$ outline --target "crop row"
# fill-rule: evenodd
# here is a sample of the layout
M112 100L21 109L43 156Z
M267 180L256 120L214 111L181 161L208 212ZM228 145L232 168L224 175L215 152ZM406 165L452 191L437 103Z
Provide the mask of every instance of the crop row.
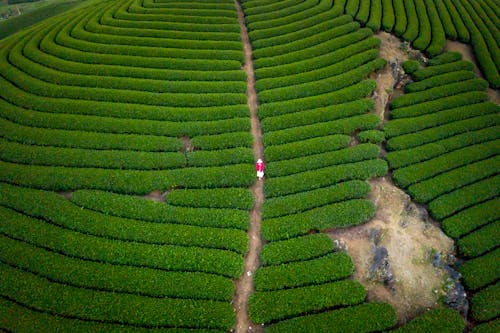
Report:
M398 119L402 118L415 117L431 113L468 105L477 103L486 102L488 98L487 94L483 91L473 91L469 92L466 92L421 103L392 110L390 115L391 119Z
M381 303L364 303L360 305L324 312L317 314L311 314L286 320L269 326L268 333L281 333L294 332L298 333L319 332L341 333L346 332L373 332L386 330L394 326L398 320L395 311L389 304Z
M495 221L471 233L460 239L459 238L458 245L460 254L466 257L476 257L494 249L498 244L498 239L500 239L500 221Z
M426 129L421 131L400 136L389 139L387 143L388 150L399 150L408 149L430 143L449 138L461 134L482 129L499 124L500 118L497 113L475 117L460 121L457 121L440 126Z
M500 147L500 140L496 140L485 143L470 146L448 153L443 154L433 159L424 162L418 163L396 170L393 175L395 182L400 186L404 188L450 170L485 159L498 154Z
M474 290L484 287L496 281L500 275L500 264L497 257L500 255L500 249L497 249L483 256L470 260L464 263L459 270L462 274L465 285L471 289Z
M182 224L205 227L226 228L246 230L248 226L248 215L245 211L230 209L199 208L176 206L165 203L159 203L129 196L100 191L90 190L79 190L72 194L71 199L76 205L108 215L157 223L167 223Z
M318 233L295 238L287 240L269 243L263 246L260 256L262 266L278 265L286 263L309 260L323 256L333 251L331 238L324 234Z
M500 283L496 283L482 290L474 295L471 302L472 317L477 320L481 321L485 321L489 320L494 319L500 314L499 309ZM498 325L498 319L496 319L496 325L493 325L493 328ZM495 330L489 331L494 332ZM489 269L485 268L487 270Z
M332 204L309 210L305 212L266 220L262 224L262 233L264 238L269 241L275 241L305 235L312 231L322 231L328 229L347 227L360 224L370 219L375 213L375 208L372 202L364 199L355 199Z
M7 208L0 207L0 214L4 222L0 228L3 235L68 256L88 260L104 262L111 264L144 267L165 270L210 273L232 278L236 278L241 274L243 265L242 255L229 251L205 248L150 244L116 240L98 237L59 227L41 220L25 216Z
M87 320L128 324L140 326L201 327L228 329L234 324L233 311L230 303L200 300L189 300L165 298L151 298L135 295L96 291L78 288L49 281L29 273L1 264L0 274L2 281L0 288L0 295L14 297L15 302L34 308L53 313L66 313L74 317ZM13 296L12 290L16 291Z
M315 170L311 170L291 175L275 178L267 179L265 186L266 196L269 198L306 191L329 186L342 181L358 179L363 180L378 176L381 177L387 172L387 164L381 160L372 159L364 161L330 166Z
M349 136L335 134L337 135L322 136L289 143L268 146L265 150L265 154L267 159L274 162L275 161L286 160L303 156L323 153L338 150L347 147L351 140Z
M392 169L396 169L431 159L450 152L466 147L498 139L500 135L500 128L497 126L492 126L480 130L467 132L441 140L419 146L414 148L392 151L386 154L385 157L389 165Z
M349 35L338 38L334 48L321 55L310 58L309 57L295 61L295 62L277 66L260 68L255 70L255 74L257 78L256 86L261 90L266 87L269 81L277 83L275 78L285 76L295 76L298 78L307 78L316 72L320 75L325 75L328 69L324 69L333 66L338 62L359 53L380 47L380 39L373 37L368 31L361 34ZM353 36L357 36L356 40L353 40Z
M470 168L465 169L454 172L450 175L450 179L440 183L439 180L434 182L444 187L443 192L449 191L455 187L459 187L457 190L440 197L429 203L429 207L435 217L441 219L450 216L450 215L470 206L493 198L498 194L498 186L500 182L500 177L494 176L489 172L481 169L483 167L492 167L493 163L498 162L498 157L496 161L491 159L486 161L480 165L479 163L472 164ZM478 175L474 177L464 174L464 181L457 180L457 174L461 171L473 171L477 168ZM469 184L478 180L478 182L468 186L464 186ZM432 195L440 190L436 190ZM460 185L465 187L460 188Z
M266 291L292 288L311 285L315 285L327 282L343 279L352 274L354 267L351 259L345 252L335 252L322 257L305 261L294 262L273 266L268 266L260 268L254 275L255 287L257 291Z
M208 299L222 301L231 301L234 287L230 279L211 274L191 272L180 272L166 271L128 266L114 265L79 259L70 257L0 235L0 261L5 263L59 283L66 284L87 289L135 294L152 297L163 297L201 299Z
M492 199L478 204L462 211L443 220L442 223L443 230L452 237L457 238L467 234L474 230L483 226L500 218L500 212L496 208L500 203L499 199L494 198Z
M462 71L457 71L434 76L427 79L410 84L408 84L404 87L406 93L412 93L425 90L432 88L438 87L452 83L454 83L465 80L470 80L476 77L473 71L464 70Z
M370 186L365 182L357 180L353 180L318 189L285 196L273 197L265 201L263 208L263 218L270 218L293 214L341 201L352 199L359 199L367 196L370 191Z
M176 206L196 207L217 208L227 208L249 210L253 207L253 196L249 190L242 188L222 188L218 189L177 189L170 192L167 200L168 204Z
M229 250L241 253L245 253L247 249L247 238L244 232L240 230L204 227L189 225L162 223L143 223L143 221L110 216L90 210L83 209L76 205L53 193L30 189L17 188L9 185L2 185L2 205L31 216L43 219L61 227L95 236L124 241L131 241L152 244L165 244L188 246L194 246ZM22 201L29 197L36 199L39 205L35 207Z
M500 162L500 156L496 156L491 158L464 166L450 171L446 173L410 186L408 191L416 201L426 203L456 189L496 175L495 164ZM438 199L442 201L435 202L431 205L430 209L436 208L440 206L439 211L434 212L436 217L441 218L445 217L451 207L449 206L457 200L467 202L466 197L458 198L460 195L456 194L457 198L448 195L447 199ZM482 194L489 195L493 190L490 185L486 184L485 186L479 186L477 190L481 189ZM469 199L472 193L468 193L467 199Z
M483 323L476 326L469 332L473 333L483 333L496 332L500 330L500 318L496 318L498 319L491 320L490 322ZM499 296L495 295L496 299L497 298Z
M447 333L462 332L465 328L465 324L464 320L457 311L449 308L439 308L437 309L429 310L420 316L408 322L404 325L397 329L392 331L398 333L425 332L440 332Z
M110 169L162 170L186 167L186 166L197 167L220 166L234 164L251 163L254 158L250 148L239 148L211 151L198 151L190 152L185 155L179 152L149 152L114 150L99 150L79 149L33 146L10 142L0 139L0 156L3 161L14 163L34 165L78 167L90 167Z
M214 167L188 168L169 170L142 171L138 170L116 170L92 168L73 168L42 166L33 166L13 164L1 161L0 166L3 171L0 179L5 182L23 186L62 191L85 188L106 190L121 193L145 194L158 189L166 189L179 186L193 188L209 188L249 186L253 181L253 170L250 164L240 164L228 166Z
M350 280L344 280L338 282L284 290L257 292L251 295L249 302L250 316L255 323L268 323L273 321L285 319L305 313L308 313L326 308L354 305L363 302L366 296L366 292L363 286L356 281Z

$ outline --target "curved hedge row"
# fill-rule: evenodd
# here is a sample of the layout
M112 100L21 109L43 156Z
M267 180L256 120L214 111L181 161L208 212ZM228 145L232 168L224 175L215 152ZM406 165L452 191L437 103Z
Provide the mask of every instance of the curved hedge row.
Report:
M445 53L430 61L427 67L417 70L411 74L417 82L408 84L404 89L410 93L392 101L395 107L414 101L424 101L428 98L432 99L450 93L449 97L419 103L414 106L397 108L391 111L393 118L384 129L388 137L387 146L390 151L386 156L393 173L395 182L407 190L415 201L426 203L432 217L440 221L444 232L457 240L458 252L465 262L457 265L472 301L471 319L476 322L493 320L498 314L498 291L493 286L500 276L500 269L498 265L499 225L498 199L500 184L500 178L497 174L500 152L498 125L498 105L484 101L485 95L482 91L460 93L459 86L474 82L479 90L484 90L484 83L473 79L472 64L462 60L459 53ZM400 329L410 331L419 330L421 325L423 331L433 331L442 323L447 323L446 315L439 315L435 324L433 316L424 315ZM455 3L465 22L469 24L464 8L473 9L464 4L468 1L464 0ZM463 331L463 322L454 320L448 326ZM479 326L477 331L487 330L495 326L493 322ZM454 4L444 1L447 6ZM475 38L473 30L470 35Z

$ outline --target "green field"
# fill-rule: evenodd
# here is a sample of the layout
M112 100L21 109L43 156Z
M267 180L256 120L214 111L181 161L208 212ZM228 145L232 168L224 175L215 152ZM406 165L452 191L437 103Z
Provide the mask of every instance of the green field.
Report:
M250 187L255 183L253 147L243 44L236 5L230 0L96 0L47 2L28 13L0 23L0 84L0 319L0 330L15 332L229 332L236 328L235 285L244 272L245 257L249 250L248 231L254 200ZM260 265L252 278L255 289L249 298L248 317L267 332L464 332L466 322L477 332L495 332L499 325L499 198L500 107L488 100L486 89L499 87L500 2L493 0L303 0L249 0L240 2L251 43L266 173L262 211ZM365 288L351 277L355 266L346 251L337 251L324 231L363 224L376 214L368 180L391 174L395 183L427 210L456 243L463 283L469 296L470 310L465 320L455 311L439 307L398 328L396 312L389 304L368 302ZM392 32L429 56L427 64L411 61L403 65L413 81L389 105L389 121L383 121L373 111L376 72L389 66L379 55L380 40L373 35L381 30ZM471 64L458 53L442 53L447 39L470 43L485 79L476 78Z

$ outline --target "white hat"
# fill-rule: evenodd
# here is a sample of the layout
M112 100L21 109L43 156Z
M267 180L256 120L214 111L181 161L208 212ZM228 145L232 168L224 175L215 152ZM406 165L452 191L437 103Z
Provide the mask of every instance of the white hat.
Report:
M257 162L262 162L262 159L258 159Z

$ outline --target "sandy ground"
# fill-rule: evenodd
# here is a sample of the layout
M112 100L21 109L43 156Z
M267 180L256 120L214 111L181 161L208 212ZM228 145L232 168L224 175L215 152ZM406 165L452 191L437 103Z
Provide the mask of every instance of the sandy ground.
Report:
M442 269L432 266L432 255L437 251L446 254L453 253L454 246L453 241L446 236L435 223L425 218L404 192L395 186L386 178L371 180L372 193L370 197L378 207L376 215L373 219L364 225L351 228L337 230L329 233L332 239L337 239L346 245L347 251L354 261L355 267L354 278L364 285L368 293L368 300L385 302L391 304L397 311L399 324L408 320L413 318L429 308L435 307L438 303L439 297L443 296L447 273ZM373 250L375 243L370 234L372 229L380 229L380 240L378 244L388 250L390 267L394 276L394 282L391 286L370 279L369 268L373 259Z
M255 204L250 214L250 224L248 234L250 239L249 250L245 258L244 274L236 282L236 286L235 296L233 304L236 312L236 326L234 332L239 333L254 332L258 333L263 332L263 326L253 324L248 315L248 300L249 296L254 290L253 275L259 266L259 257L262 245L260 228L262 217L262 206L264 199L264 180L257 180L251 188L255 200ZM245 61L244 69L247 74L247 95L251 118L251 131L254 138L253 150L255 159L264 159L264 148L262 142L262 132L260 122L257 111L258 103L255 88L255 80L253 68L252 51L251 46L246 27L242 10L239 2L235 0L235 5L238 12L238 18L241 29L241 37L244 45Z
M475 65L474 71L478 77L484 78L484 77L479 69L476 59L471 46L470 45L461 43L457 41L448 41L444 51L457 51L463 54L463 59L470 61ZM500 90L497 90L489 88L487 90L490 100L496 104L500 104Z

